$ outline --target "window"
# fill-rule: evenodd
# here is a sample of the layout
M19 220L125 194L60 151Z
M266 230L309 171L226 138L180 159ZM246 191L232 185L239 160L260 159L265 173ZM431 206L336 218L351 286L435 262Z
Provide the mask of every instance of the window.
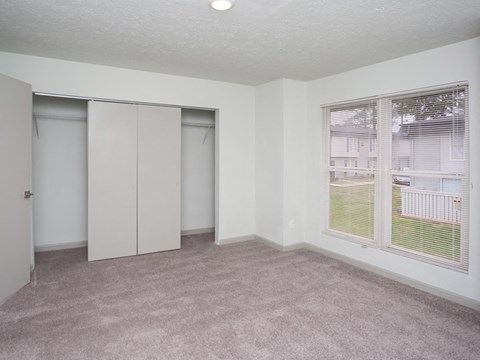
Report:
M370 146L369 151L372 152L376 152L377 140L376 138L371 138L369 144Z
M348 136L347 139L347 152L358 152L359 150L359 145L358 138L356 137Z
M467 112L468 89L465 85L447 89L399 96L384 97L363 103L354 103L326 109L329 133L342 133L349 139L357 138L356 144L348 145L348 149L358 148L358 139L367 140L369 152L376 152L376 156L368 158L368 152L362 148L358 156L344 163L344 168L331 164L328 191L329 197L328 230L345 238L364 243L369 243L382 249L444 266L467 271L468 267L468 211L469 197L468 188L468 116ZM335 143L330 142L330 160L335 159ZM384 170L378 175L378 169Z

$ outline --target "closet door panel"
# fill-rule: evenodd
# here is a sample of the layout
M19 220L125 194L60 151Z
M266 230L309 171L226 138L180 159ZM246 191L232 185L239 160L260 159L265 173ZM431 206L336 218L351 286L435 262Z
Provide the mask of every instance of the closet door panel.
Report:
M0 74L0 189L0 304L9 296L30 282L30 266L33 260L31 252L31 200L29 196L24 196L24 192L31 190L32 148L32 86L15 79ZM2 348L9 348L2 340Z
M181 218L180 205L181 137L181 116L180 109L154 106L139 106L138 131L138 254L169 250L180 248L180 222Z
M137 115L137 106L133 105L90 101L88 109L88 261L133 255L137 254Z

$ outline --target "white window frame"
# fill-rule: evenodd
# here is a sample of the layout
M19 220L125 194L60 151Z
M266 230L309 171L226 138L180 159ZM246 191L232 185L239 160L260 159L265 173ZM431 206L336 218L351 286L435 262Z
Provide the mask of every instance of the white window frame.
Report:
M360 168L355 168L344 166L328 166L325 175L325 180L326 188L324 191L324 202L327 206L328 211L324 211L323 222L324 224L322 232L347 241L351 241L372 247L377 247L377 240L379 236L376 225L374 228L374 239L366 238L352 234L343 232L338 230L330 229L330 196L329 192L330 182L330 173L333 172L355 173L359 173L371 175L376 175L378 169ZM323 125L324 134L326 135L324 143L325 164L330 164L331 137L330 128L330 111L336 107L331 107L323 109L323 118L326 120ZM374 185L374 203L376 204L378 200L378 177L375 176ZM356 105L360 106L373 102L371 101L352 102L348 105ZM376 208L374 211L374 219L380 216ZM356 137L358 146L359 146L358 137ZM350 137L348 137L347 142L349 141Z
M468 238L469 208L462 209L460 262L441 258L436 256L396 246L392 242L392 180L393 176L420 176L459 179L462 181L462 195L468 205L470 198L469 189L469 140L467 135L468 121L468 97L465 105L465 123L463 160L466 166L463 175L456 174L426 171L396 170L392 169L392 127L391 116L392 100L413 96L421 96L451 90L452 86L438 87L429 91L415 90L401 93L401 95L386 95L359 101L344 102L338 105L332 105L323 107L324 159L324 164L330 164L330 112L336 108L340 108L346 105L353 106L360 106L376 100L377 112L376 168L359 169L361 173L375 174L374 187L375 191L374 228L374 240L335 230L330 228L330 171L337 171L352 172L352 168L333 166L328 166L325 175L324 202L329 210L324 212L323 221L323 233L341 239L358 243L429 263L461 272L468 273L468 252L469 242ZM466 97L468 96L468 84L459 84L465 89Z

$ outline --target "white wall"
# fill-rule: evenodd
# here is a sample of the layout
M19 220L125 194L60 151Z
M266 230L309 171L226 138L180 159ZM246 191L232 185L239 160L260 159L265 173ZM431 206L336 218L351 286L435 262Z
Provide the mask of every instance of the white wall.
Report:
M255 182L256 186L255 207L255 217L256 235L283 245L283 233L284 229L283 220L283 211L284 203L283 199L284 177L284 157L283 98L283 80L279 80L256 87L255 92L255 108L256 112L255 133Z
M290 245L305 241L305 198L306 194L305 183L305 162L306 124L306 84L303 82L285 79L283 80L284 90L283 101L284 121L284 246Z
M215 181L214 177L215 173L215 128L188 126L182 125L181 136L181 156L182 160L181 177L181 230L196 230L201 229L214 228L215 224ZM182 124L204 124L215 125L215 112L211 111L187 109L182 109Z
M35 247L83 242L87 240L87 102L83 101L36 96L33 102L33 114L48 115L47 117L37 117L38 137L34 128L33 143L33 211L33 238Z
M305 83L287 79L282 79L256 87L256 235L281 245L286 246L304 241L305 197L304 171L305 161L305 132L306 88Z
M33 85L33 91L61 94L156 103L198 108L219 109L216 127L216 144L218 155L216 170L218 174L217 190L219 195L216 200L218 213L216 228L216 238L223 239L254 234L254 87L176 76L46 58L8 53L0 53L0 72Z
M480 212L480 163L475 157L480 151L480 142L477 138L480 133L480 65L480 37L470 40L404 57L313 81L307 84L308 104L308 121L307 128L308 138L306 175L307 185L307 241L319 247L384 269L403 276L476 300L480 300L480 223L477 219ZM329 210L323 205L325 200L321 190L325 187L325 173L327 164L323 160L322 116L321 105L371 96L446 84L465 80L469 81L470 97L470 127L472 138L470 146L471 160L471 180L472 186L470 206L470 265L468 274L440 267L372 248L363 248L357 244L325 235L321 232L326 226L322 221L324 212Z

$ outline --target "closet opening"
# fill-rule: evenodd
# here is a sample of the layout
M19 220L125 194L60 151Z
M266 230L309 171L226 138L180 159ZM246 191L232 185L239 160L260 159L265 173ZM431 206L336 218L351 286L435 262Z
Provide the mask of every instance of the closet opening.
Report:
M181 114L181 222L182 244L194 246L196 242L215 242L215 120L216 112L209 110L187 109L183 108Z
M32 144L33 154L32 188L34 195L32 199L32 233L34 252L83 247L87 246L87 101L83 100L33 95L33 134Z
M32 190L34 194L32 210L32 253L73 248L86 247L88 243L88 99L39 95L33 94L33 169ZM196 243L215 242L216 204L216 138L215 129L217 112L212 110L181 108L181 245L195 246Z

